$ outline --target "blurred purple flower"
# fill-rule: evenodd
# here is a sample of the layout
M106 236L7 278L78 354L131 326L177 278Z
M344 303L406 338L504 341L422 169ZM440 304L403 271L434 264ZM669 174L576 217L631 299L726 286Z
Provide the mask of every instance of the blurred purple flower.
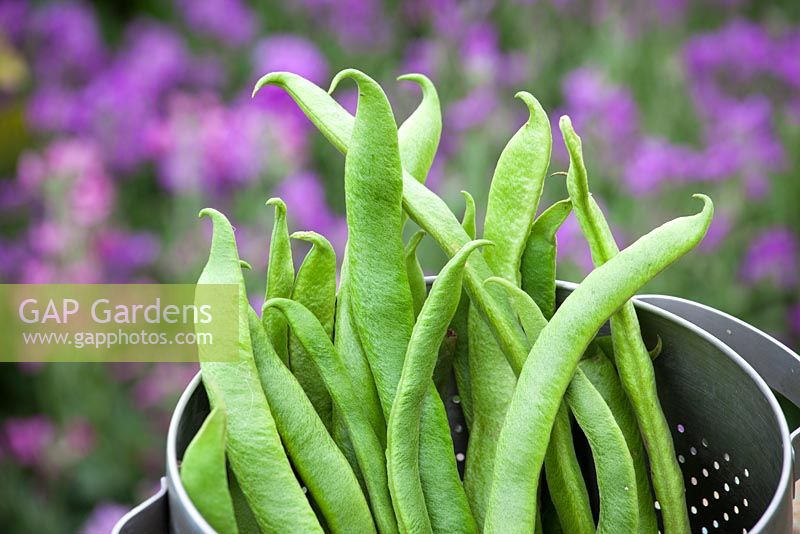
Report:
M574 214L570 214L557 232L557 254L559 262L567 261L575 265L587 274L593 269L593 265L590 250L584 238Z
M90 423L84 418L78 418L70 422L64 430L64 439L66 444L69 448L68 452L72 455L83 458L93 450L96 442L96 434L94 429Z
M7 240L0 237L0 283L11 283L17 280L19 270L28 253L24 244L20 241Z
M763 231L751 242L741 265L740 276L746 283L754 284L765 279L770 279L777 286L784 289L792 287L797 283L798 273L798 253L800 253L796 236L788 228L774 227Z
M337 250L341 251L347 235L346 224L344 218L333 213L326 202L324 189L318 177L310 172L302 172L286 178L276 189L276 196L280 196L286 204L288 216L298 229L315 231L325 236Z
M50 83L35 87L26 105L26 116L28 125L34 130L44 132L71 131L75 129L76 117L80 109L75 102L80 98L75 91L64 87L56 83Z
M260 41L255 45L251 56L254 75L259 77L269 72L278 71L290 71L306 78L318 84L322 84L327 80L329 73L327 60L312 41L304 37L292 34L274 34Z
M145 232L135 232L131 233L117 229L104 229L96 236L95 245L95 253L98 257L102 258L107 270L118 280L125 280L133 271L152 264L157 258L160 251L160 243L155 235Z
M142 409L149 409L154 407L183 390L198 370L198 365L194 363L169 363L161 362L155 364L151 370L140 379L134 387L133 392L134 399L138 407Z
M27 153L22 156L18 165L17 179L21 190L34 198L42 198L46 200L49 194L61 205L66 198L70 221L83 226L93 225L107 218L111 213L116 196L113 184L103 165L101 154L97 146L89 141L65 138L56 140L47 147L42 154Z
M594 151L602 165L611 169L617 168L620 162L628 159L636 148L639 140L639 122L637 105L630 92L626 88L609 83L601 73L591 68L585 67L574 70L565 77L562 87L565 102L563 111L552 115L554 120L562 113L570 115L577 132L582 136L591 136L597 147ZM566 157L561 143L554 143L555 147L562 152L558 156ZM559 131L556 123L554 131Z
M402 73L420 73L425 74L430 77L434 77L443 63L442 50L436 41L429 39L418 39L410 42L407 46L401 69Z
M460 49L462 67L469 78L482 82L493 82L501 63L501 56L497 31L492 25L486 22L481 22L462 29Z
M714 217L705 236L698 246L699 250L705 253L711 253L718 249L723 243L730 232L732 225L730 218L723 213L717 212Z
M115 524L127 513L129 508L115 503L101 503L94 508L89 517L80 530L80 534L107 534L112 531Z
M38 464L42 459L47 445L51 442L54 435L53 425L44 415L36 415L25 418L8 418L4 424L3 431L9 454L22 466L31 466Z
M254 13L240 0L176 0L177 8L192 29L214 36L229 45L238 46L246 43L254 36L256 29L256 21Z
M470 92L467 96L449 105L445 112L445 129L449 129L452 132L462 132L479 126L490 116L497 106L497 99L494 91L487 87L477 87Z
M94 11L84 3L75 1L46 4L32 15L31 30L37 51L34 63L36 74L40 81L81 77L86 77L102 65L105 49Z
M0 36L3 36L12 43L17 44L24 36L27 30L30 14L30 6L26 0L0 0Z
M391 28L383 18L382 8L379 0L300 0L292 3L291 7L297 10L302 11L318 25L326 28L337 36L337 40L348 47L355 48L359 46L366 45L373 47L379 46L386 41Z
M800 334L800 304L799 304L790 309L788 319L789 319L789 323L792 329L796 334Z
M155 157L161 182L167 189L177 192L200 191L206 188L217 189L246 184L258 178L265 168L268 155L268 146L272 140L267 134L268 122L261 111L248 101L226 108L212 95L191 96L179 94L170 99L166 116L152 125L147 136L147 148ZM285 144L296 138L288 134Z

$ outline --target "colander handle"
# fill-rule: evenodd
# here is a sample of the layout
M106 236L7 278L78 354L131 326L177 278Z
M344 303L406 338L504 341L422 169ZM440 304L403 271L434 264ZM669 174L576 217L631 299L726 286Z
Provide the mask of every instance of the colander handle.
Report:
M800 356L776 339L733 316L700 303L676 297L661 295L641 295L635 299L652 304L691 322L722 341L747 361L772 389L800 408ZM795 429L790 436L795 458L800 459L800 429ZM793 476L795 481L800 480L800 460L794 462Z

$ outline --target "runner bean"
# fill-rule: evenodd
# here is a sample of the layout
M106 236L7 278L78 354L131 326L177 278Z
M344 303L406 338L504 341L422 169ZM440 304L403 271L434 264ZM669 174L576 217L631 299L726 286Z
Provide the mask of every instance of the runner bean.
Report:
M247 326L248 303L232 226L222 214L213 209L203 209L201 216L209 216L213 224L213 234L209 259L198 280L198 292L206 284L233 284L239 287L238 318L240 327L238 334L238 352L232 361L217 361L220 355L208 353L212 347L202 344L198 346L202 376L212 407L223 407L227 421L226 455L261 529L266 532L323 532L321 527L289 464L267 401L262 390L253 356L251 340ZM202 325L198 323L197 329L202 331Z
M645 235L619 254L589 274L558 309L533 346L523 368L500 435L485 528L486 532L530 532L536 515L536 493L540 471L547 447L549 435L563 396L582 354L602 324L642 286L662 270L693 248L704 236L713 215L713 203L705 195L694 195L705 203L700 213L671 221Z

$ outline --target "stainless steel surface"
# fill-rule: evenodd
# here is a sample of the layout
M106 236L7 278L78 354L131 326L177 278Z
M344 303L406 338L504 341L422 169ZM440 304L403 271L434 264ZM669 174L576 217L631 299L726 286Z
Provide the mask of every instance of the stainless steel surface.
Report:
M166 478L162 477L160 482L161 484L159 491L151 497L131 510L124 516L120 520L112 530L112 534L138 534L142 533L155 534L167 534L168 518L167 485Z
M719 530L741 532L792 533L792 447L785 419L768 386L746 361L727 345L694 324L642 300L637 300L636 305L645 338L652 341L657 334L663 341L663 351L654 363L661 401L672 431L685 479L693 531L699 532ZM186 496L178 475L178 461L208 410L208 402L197 375L181 397L170 426L167 448L167 468L170 532L212 532ZM468 437L454 391L446 403L459 466L463 463ZM788 349L781 345L764 342L755 354L748 353L748 359L769 358L778 368ZM800 383L792 371L789 378L770 385L790 399L800 398ZM564 297L575 285L560 283L559 296ZM786 362L787 369L796 363L798 357L792 353L794 359ZM702 324L703 319L695 318L694 323ZM712 314L708 308L702 317ZM705 325L711 329L717 323Z

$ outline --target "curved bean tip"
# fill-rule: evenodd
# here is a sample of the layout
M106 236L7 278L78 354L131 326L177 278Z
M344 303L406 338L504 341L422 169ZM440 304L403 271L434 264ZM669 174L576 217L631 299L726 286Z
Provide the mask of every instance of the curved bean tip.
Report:
M273 206L277 209L275 210L285 214L287 209L285 202L279 197L272 197L266 201L265 205L269 206Z
M470 241L463 245L461 249L455 255L463 254L462 255L466 256L478 248L485 246L493 246L496 244L494 242L489 240L483 239L476 239Z
M529 122L539 110L543 111L542 107L538 100L530 93L526 91L520 91L515 94L515 98L516 98L524 102L528 108L530 113Z
M252 265L247 262L243 260L240 259L239 261L241 269L253 270Z
M269 73L263 76L257 81L251 94L251 98L255 96L261 88L267 85L284 85L286 77L291 75L291 73L279 71Z
M413 234L409 240L407 247L411 250L415 250L421 241L427 234L426 230L420 229Z
M356 81L357 84L367 81L374 81L364 73L356 69L351 68L347 68L336 74L332 80L327 93L332 94L338 86L341 81L346 78L351 78Z
M308 241L312 240L314 236L319 235L312 231L296 231L289 235L290 239L294 239Z
M268 308L275 308L279 310L283 310L290 301L291 303L290 299L275 297L277 298L272 298L267 300L263 305L262 310L266 310Z
M432 81L428 77L423 74L419 73L408 73L398 76L397 79L399 81L412 81L419 85L422 91L424 97L432 92L435 92L435 87Z
M198 213L198 218L208 217L214 220L220 217L224 219L224 215L220 212L212 208L204 208Z

